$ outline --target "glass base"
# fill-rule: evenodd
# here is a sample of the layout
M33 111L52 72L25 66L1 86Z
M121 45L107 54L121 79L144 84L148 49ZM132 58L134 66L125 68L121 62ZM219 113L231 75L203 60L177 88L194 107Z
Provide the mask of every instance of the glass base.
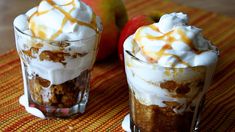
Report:
M188 116L182 116L182 121L180 117L173 126L168 124L173 121L174 121L174 117L170 117L170 118L167 123L164 119L165 118L164 116L160 116L162 113L149 114L148 112L150 111L148 107L144 106L135 110L131 109L129 123L130 121L130 128L131 132L162 132L160 131L169 132L173 132L171 131L180 132L199 132L200 130L200 113L202 113L205 100L205 95L200 102L200 103L195 116L195 120L194 121L191 119L184 118ZM139 104L140 106L140 104L135 98L134 102L132 99L132 105L134 104L135 106ZM184 120L190 121L192 122L191 126L190 124L184 123L184 125L181 125ZM167 128L161 127L162 125L167 126ZM156 117L154 118L148 118L150 114L151 117ZM154 110L157 110L155 107ZM135 113L135 115L132 114ZM137 123L134 122L137 121ZM140 109L143 108L142 110ZM140 119L142 120L137 120Z
M30 108L31 107L36 108L40 110L45 116L45 117L49 119L52 118L71 118L75 117L74 118L84 113L85 112L86 104L87 103L80 103L73 106L69 108L60 108L48 106L45 106L39 105L31 101L29 103Z
M28 113L34 116L38 117L42 119L60 118L64 119L69 118L76 118L78 116L82 115L85 111L86 106L87 102L88 101L77 104L70 108L60 108L48 106L47 107L40 105L28 100L26 96L27 95L22 95L19 99L19 103L23 106Z
M137 128L139 127L135 125L132 119L130 119L130 126L131 132L141 132L140 128Z

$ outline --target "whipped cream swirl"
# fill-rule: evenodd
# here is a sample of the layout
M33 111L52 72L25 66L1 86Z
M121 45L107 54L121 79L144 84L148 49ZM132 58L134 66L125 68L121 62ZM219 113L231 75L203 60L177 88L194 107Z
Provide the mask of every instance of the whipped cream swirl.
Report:
M201 33L201 29L197 28L193 26L187 26L188 20L187 14L179 13L170 13L172 14L167 14L161 17L160 21L151 25L140 27L136 32L133 37L133 44L136 46L135 51L136 57L142 60L153 63L157 63L162 66L169 67L173 67L180 68L198 66L206 66L214 64L213 62L216 62L217 58L217 54L216 49L209 41L204 38Z
M30 35L40 38L50 40L54 40L58 41L69 40L69 41L82 39L92 37L102 28L100 18L96 16L92 9L84 3L79 0L42 0L38 7L36 7L30 10L24 15L18 16L18 21L14 22L17 27L21 30Z

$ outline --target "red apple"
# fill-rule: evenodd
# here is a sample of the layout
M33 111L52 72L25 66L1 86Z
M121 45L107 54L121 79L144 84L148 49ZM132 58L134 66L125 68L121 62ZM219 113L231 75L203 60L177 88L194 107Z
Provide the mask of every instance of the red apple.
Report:
M158 21L159 19L159 17L151 16L141 15L139 16L133 17L132 19L128 21L126 25L124 27L121 33L119 40L118 49L118 53L119 59L122 65L124 64L123 47L124 42L130 35L134 34L139 27L151 24Z
M99 61L103 60L116 53L117 51L119 35L120 35L120 32L128 20L126 10L122 0L82 0L91 7L97 15L101 17L102 22L103 26L103 31L101 37L100 46L99 44L99 49L97 57L97 61Z

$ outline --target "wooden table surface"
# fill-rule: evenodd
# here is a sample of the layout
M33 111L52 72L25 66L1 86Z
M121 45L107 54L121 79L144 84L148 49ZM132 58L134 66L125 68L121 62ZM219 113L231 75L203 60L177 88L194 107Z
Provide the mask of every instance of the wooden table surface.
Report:
M29 9L38 4L41 1L29 0L0 0L0 50L0 54L5 52L11 49L15 48L14 35L12 25L14 18L21 13L25 12ZM196 7L198 8L202 8L206 10L217 12L226 15L231 16L235 18L235 1L231 0L206 0L208 1L202 0L170 0L172 1L190 6ZM123 0L126 1L133 1L131 0Z

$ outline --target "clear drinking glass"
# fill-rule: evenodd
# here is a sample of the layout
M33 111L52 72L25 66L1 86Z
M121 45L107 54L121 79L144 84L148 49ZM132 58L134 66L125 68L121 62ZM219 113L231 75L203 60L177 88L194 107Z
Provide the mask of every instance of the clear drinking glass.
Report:
M69 41L53 41L45 40L31 36L26 34L15 26L14 28L15 32L16 44L17 50L21 60L22 72L23 72L24 88L25 86L24 92L28 99L28 103L30 107L34 107L40 110L44 114L46 118L53 117L60 117L64 118L79 114L80 113L84 113L86 105L88 101L90 82L91 71L93 67L96 57L98 49L98 45L101 31L93 36L79 40Z
M137 132L141 131L146 132L180 132L199 131L199 126L200 114L202 110L204 101L204 96L207 89L210 83L214 69L210 69L208 71L207 67L202 66L183 68L173 68L163 67L156 64L141 61L137 58L129 51L124 51L125 63L125 67L129 89L130 122L130 127L133 132Z

